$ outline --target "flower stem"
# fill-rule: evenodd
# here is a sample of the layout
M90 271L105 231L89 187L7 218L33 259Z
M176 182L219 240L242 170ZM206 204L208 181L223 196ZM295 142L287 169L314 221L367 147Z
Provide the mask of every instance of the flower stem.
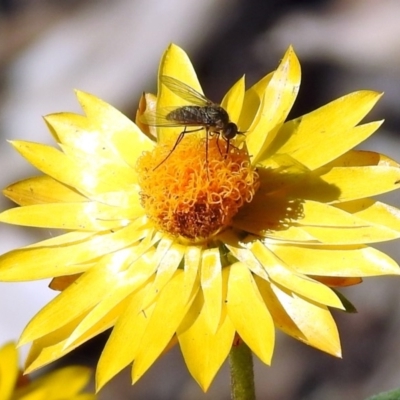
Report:
M254 381L253 364L252 353L248 346L241 340L238 345L233 345L229 354L229 358L231 381L231 396L232 400L255 400L255 390Z

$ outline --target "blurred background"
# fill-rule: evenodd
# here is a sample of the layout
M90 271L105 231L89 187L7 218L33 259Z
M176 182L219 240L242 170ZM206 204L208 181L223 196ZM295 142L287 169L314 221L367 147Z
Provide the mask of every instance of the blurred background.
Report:
M302 65L302 86L291 117L296 117L349 92L362 89L384 91L385 95L368 119L386 119L384 127L360 148L375 150L400 161L400 43L400 0L168 0L0 0L0 188L35 173L5 140L21 139L47 143L53 143L41 117L46 114L61 111L80 111L72 89L77 88L95 94L133 118L141 91L155 91L156 74L160 57L170 42L181 45L191 57L207 96L218 103L230 86L244 73L249 86L276 67L289 44L293 45ZM371 278L358 287L348 288L345 293L358 309L358 315L335 314L342 339L343 359L336 359L279 334L272 365L268 367L255 360L257 399L274 400L349 400L360 399L400 386L400 281L396 278ZM100 392L99 400L124 399L176 400L229 399L229 372L225 364L207 394L203 393L187 372L179 351L175 349L158 361L134 387L130 385L129 370L125 370ZM17 339L28 320L56 294L47 288L48 281L31 283L0 284L0 343ZM51 232L0 225L0 253L49 237ZM66 358L62 363L78 362L94 366L107 336L103 335ZM399 244L387 243L380 248L400 262ZM382 197L385 201L400 208L399 193ZM12 205L1 197L0 206L2 210Z

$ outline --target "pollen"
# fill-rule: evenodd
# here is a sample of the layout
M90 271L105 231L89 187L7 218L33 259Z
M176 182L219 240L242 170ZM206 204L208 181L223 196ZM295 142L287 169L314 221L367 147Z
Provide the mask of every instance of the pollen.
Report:
M175 140L166 141L156 146L152 152L146 152L138 159L137 168L141 190L140 194L141 202L150 220L162 231L171 235L184 238L194 242L207 241L220 232L230 226L233 218L244 204L251 202L259 185L259 177L257 171L251 165L247 150L230 145L218 135L210 136L206 139L193 134L185 136L174 149Z

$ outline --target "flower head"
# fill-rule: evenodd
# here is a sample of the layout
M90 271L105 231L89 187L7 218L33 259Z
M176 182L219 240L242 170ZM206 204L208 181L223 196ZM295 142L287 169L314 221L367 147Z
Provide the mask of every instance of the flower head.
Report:
M236 135L227 135L213 117L207 122L189 123L191 118L210 116L204 105L192 105L201 88L189 59L181 49L173 45L167 49L160 66L158 96L145 95L140 102L136 124L99 99L83 92L76 93L86 115L63 113L44 118L61 149L20 141L12 142L13 146L44 175L13 184L3 192L21 206L1 213L0 220L9 223L67 230L63 235L2 255L0 259L0 281L14 281L53 278L52 287L63 291L33 318L22 334L20 344L32 342L26 370L31 371L62 356L92 337L111 327L112 332L101 356L97 371L97 386L101 387L124 367L133 362L132 381L138 380L163 352L178 342L190 372L205 391L229 353L234 339L240 337L263 362L270 364L274 346L275 327L297 339L336 356L341 355L338 332L329 308L346 309L344 299L334 288L359 283L362 277L399 273L398 265L385 254L373 248L368 244L400 238L400 211L369 197L399 188L400 164L378 153L351 150L375 131L382 122L359 124L381 95L370 91L354 92L297 119L285 121L300 87L300 67L292 47L288 50L277 69L246 90L243 77L232 87L220 104L239 131ZM194 90L192 102L177 89L165 84L166 75ZM164 116L164 123L160 123L153 116Z
M0 348L0 400L59 400L62 392L62 399L69 400L94 400L97 396L87 393L81 393L82 389L87 385L90 377L90 369L80 366L75 366L65 367L51 372L30 382L28 377L22 376L18 367L18 354L14 343L9 343Z

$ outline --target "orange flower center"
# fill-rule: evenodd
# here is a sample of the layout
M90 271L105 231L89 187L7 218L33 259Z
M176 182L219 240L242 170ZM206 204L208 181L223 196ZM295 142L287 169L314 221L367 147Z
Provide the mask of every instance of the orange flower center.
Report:
M233 217L244 204L252 201L254 195L259 185L259 178L257 173L250 163L249 156L245 148L241 149L230 145L227 153L228 143L217 135L213 135L206 139L194 134L185 136L171 153L176 141L176 137L157 145L152 152L146 152L138 160L137 167L141 189L141 202L148 216L156 225L159 229L174 236L178 236L197 242L207 240L230 225Z

